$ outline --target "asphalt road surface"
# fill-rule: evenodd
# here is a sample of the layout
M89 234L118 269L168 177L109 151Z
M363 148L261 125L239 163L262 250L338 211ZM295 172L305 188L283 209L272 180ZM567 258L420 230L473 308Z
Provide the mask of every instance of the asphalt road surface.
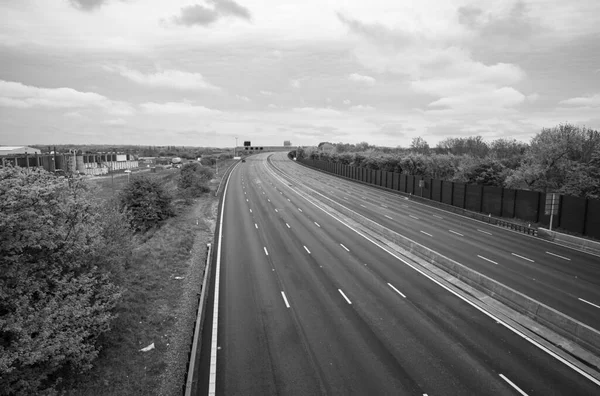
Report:
M592 395L599 394L600 387L506 327L381 249L295 194L268 170L267 154L260 154L235 167L227 185L224 207L220 256L212 277L213 284L203 334L199 395L214 390L220 395L324 394L357 395ZM440 229L451 229L463 235L462 240L472 244L503 266L516 261L494 256L492 238L481 237L476 229L497 233L479 224L447 218L424 222L393 221L394 211L381 206L383 193L370 191L364 186L349 186L324 174L310 171L276 154L273 163L314 187L329 186L329 196L362 209L373 219L392 217L391 223L405 231L415 228L434 236L428 238L452 240L453 234L442 236ZM526 256L534 261L521 264L537 263L528 238L511 234L505 238L525 247ZM417 217L434 212L408 202L410 213ZM386 198L384 205L404 205L398 198Z

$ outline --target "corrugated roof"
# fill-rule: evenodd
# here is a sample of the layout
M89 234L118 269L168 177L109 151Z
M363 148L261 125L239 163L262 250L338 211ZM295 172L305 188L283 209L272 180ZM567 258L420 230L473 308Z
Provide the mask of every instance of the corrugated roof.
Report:
M13 150L25 148L27 146L0 146L0 150Z

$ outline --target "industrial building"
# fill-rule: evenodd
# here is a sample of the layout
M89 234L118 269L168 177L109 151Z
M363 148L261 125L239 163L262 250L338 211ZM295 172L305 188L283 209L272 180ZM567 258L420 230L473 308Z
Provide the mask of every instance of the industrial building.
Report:
M0 156L9 155L35 154L41 154L41 150L35 148L24 146L0 146Z

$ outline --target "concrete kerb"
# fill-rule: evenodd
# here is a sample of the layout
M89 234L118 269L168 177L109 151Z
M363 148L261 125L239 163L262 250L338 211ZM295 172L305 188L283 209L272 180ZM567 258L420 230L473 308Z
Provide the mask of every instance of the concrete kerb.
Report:
M501 302L518 312L549 328L567 339L580 345L595 355L600 357L600 332L543 304L536 301L519 292L431 250L393 231L388 229L332 200L328 200L326 204L358 223L379 234L418 257L423 259L464 282L468 285ZM297 184L306 193L321 201L322 197L318 199L318 193ZM531 330L539 334L535 328Z
M538 236L541 238L570 248L574 248L594 255L600 256L600 242L586 239L553 231L540 227L538 230Z

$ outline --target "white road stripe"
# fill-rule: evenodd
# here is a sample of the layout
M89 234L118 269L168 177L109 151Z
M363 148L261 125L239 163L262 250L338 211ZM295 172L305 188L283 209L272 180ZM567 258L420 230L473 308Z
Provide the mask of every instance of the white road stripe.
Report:
M269 198L268 201L269 202L271 202Z
M571 261L571 259L566 257L562 256L546 251L547 254L560 258L566 260Z
M290 199L286 199L289 201L287 202L291 202Z
M298 208L299 211L302 212L302 209Z
M524 396L528 396L528 394L523 391L516 385L506 377L502 374L499 374L500 377L510 385L518 392L522 395Z
M250 202L248 201L250 200L246 199L247 202Z
M384 204L381 204L382 207L387 208L388 208L388 206Z
M498 265L498 263L485 257L478 255L476 256L482 259L492 263Z
M387 215L384 215L384 217L389 218L387 219L393 220L393 218Z
M264 247L265 254L268 256L269 254L266 247Z
M579 300L593 306L597 308L600 308L600 306L585 300L580 298L577 299Z
M431 237L434 237L432 235L424 231L419 231L422 233Z
M288 228L291 228L289 224L287 222L286 225Z
M290 308L290 306L287 299L285 294L284 291L281 291L282 296L284 301L287 308Z
M258 229L258 227L256 223L255 224L255 228Z
M304 247L304 248L308 254L311 254L310 250L305 246Z
M479 229L476 230L478 231L485 234L490 235L492 235L492 233Z
M347 302L348 304L352 304L352 303L348 298L343 292L341 289L338 289L338 290L340 293L344 298Z
M345 250L349 252L349 249L344 246L344 245L340 243L340 246L345 249Z
M460 236L465 236L462 234L452 230L448 230L449 232Z
M443 217L438 215L433 214L433 217L440 218L438 219L443 219Z
M252 209L249 209L250 213L252 213Z
M278 209L275 209L275 212L278 212Z
M320 229L321 226L316 222L313 223L318 226Z
M418 220L419 218L415 216L411 215L408 216L410 217Z
M402 204L403 207L408 207L410 206L406 204Z
M360 205L361 207L366 208L366 206L361 204Z
M535 262L534 260L524 257L514 253L510 253L513 255L520 258L531 262Z
M389 286L400 295L404 298L405 298L407 297L392 285L389 282L388 284Z

